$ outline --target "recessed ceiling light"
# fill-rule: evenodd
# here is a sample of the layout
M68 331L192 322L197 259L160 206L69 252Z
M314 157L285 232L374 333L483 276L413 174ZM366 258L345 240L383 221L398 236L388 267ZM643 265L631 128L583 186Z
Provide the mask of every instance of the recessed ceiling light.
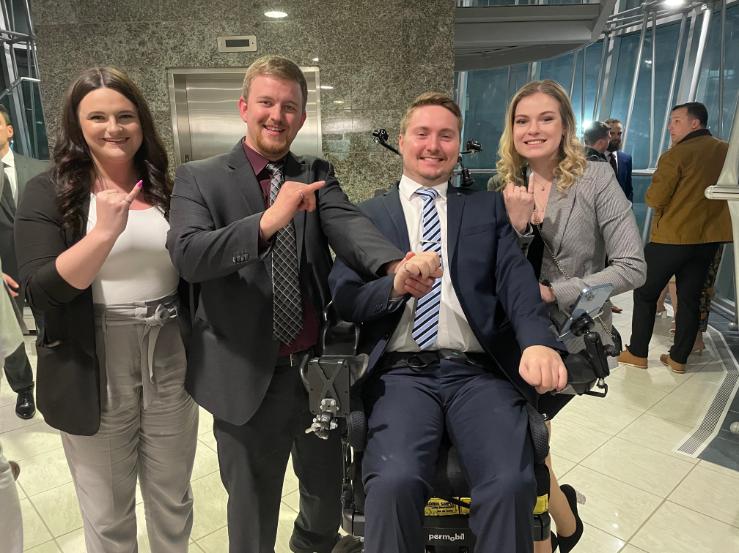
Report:
M329 85L320 85L320 89L327 90L333 90L334 88L333 86Z
M288 15L286 12L277 10L272 10L264 12L264 15L269 18L280 19L287 17Z
M313 60L311 61L315 62L319 62L319 58L317 57L315 57L311 59Z
M334 100L333 103L336 104L344 104L344 101L342 100Z
M663 5L668 8L676 8L681 6L685 4L685 0L664 0Z

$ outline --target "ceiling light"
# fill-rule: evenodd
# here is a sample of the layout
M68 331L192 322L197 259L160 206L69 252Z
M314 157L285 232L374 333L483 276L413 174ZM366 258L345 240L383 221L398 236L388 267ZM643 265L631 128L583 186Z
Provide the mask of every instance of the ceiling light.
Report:
M334 100L333 103L336 104L344 104L344 101L342 100Z
M668 8L677 8L682 6L685 4L685 0L664 0L663 5Z
M320 85L320 89L325 90L333 90L334 88L333 86L329 85Z
M317 57L315 57L311 59L313 60L311 61L315 62L319 62L319 58Z
M277 19L281 19L287 17L288 14L286 12L277 10L272 10L264 12L264 15L269 18Z

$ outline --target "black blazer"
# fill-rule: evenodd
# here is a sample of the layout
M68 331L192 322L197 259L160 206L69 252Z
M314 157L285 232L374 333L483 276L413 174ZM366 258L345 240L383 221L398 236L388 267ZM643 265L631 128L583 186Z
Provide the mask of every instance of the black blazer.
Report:
M546 306L540 299L539 287L531 266L523 254L508 220L501 196L495 193L471 191L449 187L447 199L447 247L445 269L450 271L452 283L468 322L478 341L500 369L532 404L537 405L536 391L522 379L518 372L521 349L533 345L543 345L560 350L564 349L552 334ZM370 355L369 370L373 369L384 352L402 314L404 302L388 302L394 281L390 276L369 281L342 263L337 261L331 273L329 281L338 313L345 320L362 323L360 350ZM387 192L360 205L362 209L388 239L402 249L407 250L409 246L407 228L397 185Z
M56 258L80 240L85 235L86 219L83 224L83 231L79 236L62 227L62 218L58 207L56 186L49 172L37 176L28 183L16 215L15 238L21 280L26 289L26 296L39 324L39 333L37 337L37 373L36 396L39 409L49 425L71 434L92 435L98 431L100 420L100 375L96 351L92 292L90 287L84 290L75 289L59 275L55 265ZM184 310L180 315L183 335L190 318L186 311L187 302L180 300ZM181 281L179 292L182 299L187 296L187 285ZM82 208L86 218L89 208L89 196Z
M187 389L196 401L221 420L240 425L248 421L261 404L272 376L280 344L272 338L272 288L269 250L259 251L259 224L265 205L258 181L239 141L229 153L185 164L177 169L170 216L171 228L167 243L174 264L184 279L194 284L192 335L188 347ZM375 277L385 263L402 258L403 254L388 242L346 197L335 177L331 165L325 160L288 154L284 167L284 179L309 183L324 179L327 185L317 193L317 209L311 213L299 212L294 218L302 288L310 297L318 314L329 301L327 278L333 262L329 246L350 265L369 278Z

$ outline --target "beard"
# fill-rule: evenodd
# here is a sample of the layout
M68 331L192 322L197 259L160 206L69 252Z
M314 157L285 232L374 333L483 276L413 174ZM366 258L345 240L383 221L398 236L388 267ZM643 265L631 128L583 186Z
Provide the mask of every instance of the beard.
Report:
M607 151L612 152L614 152L620 149L620 141L610 141L607 148Z
M290 148L290 143L287 139L287 137L283 140L278 141L265 139L260 133L256 138L255 142L258 149L262 154L268 154L264 157L282 157L288 153Z

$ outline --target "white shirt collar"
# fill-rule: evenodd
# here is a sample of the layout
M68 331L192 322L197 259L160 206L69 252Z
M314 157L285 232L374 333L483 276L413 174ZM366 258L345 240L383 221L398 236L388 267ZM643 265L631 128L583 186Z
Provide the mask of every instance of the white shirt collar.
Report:
M0 161L3 163L8 167L14 167L14 157L13 150L9 149L5 156L4 155Z
M448 186L449 186L448 182L441 183L432 187L427 187L416 182L412 179L404 174L403 173L399 185L399 193L406 201L410 201L416 191L420 188L434 188L441 199L446 200Z

